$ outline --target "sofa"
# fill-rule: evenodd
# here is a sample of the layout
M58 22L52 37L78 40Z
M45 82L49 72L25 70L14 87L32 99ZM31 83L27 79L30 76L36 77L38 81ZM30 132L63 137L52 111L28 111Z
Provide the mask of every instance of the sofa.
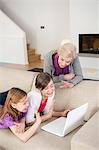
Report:
M84 80L72 88L68 89L60 89L58 85L56 83L56 91L55 100L56 98L55 109L59 111L60 111L64 109L68 106L73 107L77 107L85 103L86 101L89 104L87 112L84 118L85 122L84 125L81 126L74 130L64 137L59 137L55 135L53 135L44 131L39 127L35 135L30 138L25 144L21 141L15 136L13 134L9 129L0 129L0 150L89 150L99 150L99 110L98 112L99 106L99 81L85 80ZM6 91L12 87L18 87L28 92L32 89L34 88L34 80L37 73L33 72L9 68L0 66L0 92ZM53 117L52 119L45 122L41 124L41 126L54 119Z

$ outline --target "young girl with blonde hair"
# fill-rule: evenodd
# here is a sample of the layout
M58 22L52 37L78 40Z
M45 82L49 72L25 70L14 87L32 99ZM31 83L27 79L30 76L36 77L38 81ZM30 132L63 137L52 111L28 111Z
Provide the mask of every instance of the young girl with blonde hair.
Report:
M6 100L4 104L5 105L0 108L0 128L8 128L20 139L25 142L35 133L41 122L41 119L39 113L36 113L36 120L34 124L27 130L25 132L25 119L26 115L29 105L28 99L27 97L27 93L24 91L18 88L11 88L8 93Z

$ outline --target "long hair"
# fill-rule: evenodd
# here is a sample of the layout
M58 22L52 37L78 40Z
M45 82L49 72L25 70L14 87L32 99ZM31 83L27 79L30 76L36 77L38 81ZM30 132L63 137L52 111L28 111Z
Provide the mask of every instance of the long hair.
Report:
M18 88L11 88L8 93L7 96L4 106L0 109L0 119L4 119L4 117L7 113L12 116L15 121L18 114L19 116L20 112L19 111L12 107L12 103L17 104L19 101L20 103L20 101L23 97L27 95L28 94L24 91Z

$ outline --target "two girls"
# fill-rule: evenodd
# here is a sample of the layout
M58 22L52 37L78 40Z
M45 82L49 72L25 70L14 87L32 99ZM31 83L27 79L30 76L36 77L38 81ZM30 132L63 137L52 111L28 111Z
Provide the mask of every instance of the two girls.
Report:
M47 73L39 73L36 78L35 85L36 89L28 93L28 96L26 92L22 90L17 88L13 88L9 90L6 100L4 104L5 105L0 108L0 128L8 128L20 139L25 142L35 133L41 122L45 121L52 117L53 116L66 116L67 112L71 110L65 110L61 112L55 112L54 109L54 105L55 99L54 101L55 90L53 82L51 76ZM27 130L25 130L25 120L28 125L31 124L32 126Z

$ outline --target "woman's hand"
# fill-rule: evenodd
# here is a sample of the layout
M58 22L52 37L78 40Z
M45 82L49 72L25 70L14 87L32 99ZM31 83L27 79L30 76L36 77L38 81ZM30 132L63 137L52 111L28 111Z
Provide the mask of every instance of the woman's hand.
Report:
M72 83L70 83L66 81L61 81L62 85L61 84L60 88L71 88L75 85Z
M75 74L71 73L67 74L65 74L64 77L65 80L72 80L75 76Z

